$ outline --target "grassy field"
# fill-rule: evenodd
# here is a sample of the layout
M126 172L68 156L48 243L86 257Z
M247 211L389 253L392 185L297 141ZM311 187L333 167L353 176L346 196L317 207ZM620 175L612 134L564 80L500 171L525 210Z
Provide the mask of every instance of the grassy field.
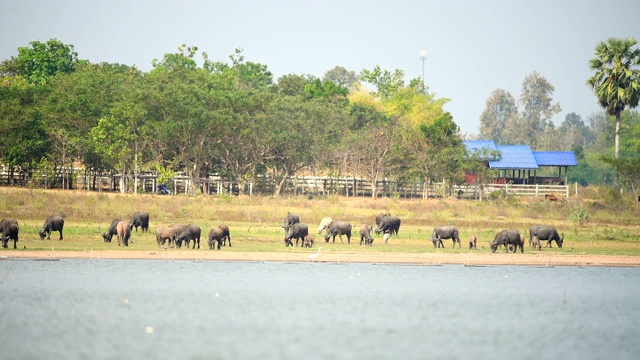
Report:
M177 223L190 223L199 225L203 230L202 246L207 249L206 238L210 228L225 222L230 228L233 246L222 251L255 252L313 252L319 244L329 252L391 252L395 253L460 252L457 248L452 250L450 240L445 240L445 249L434 249L430 241L434 226L455 225L460 229L463 251L468 251L467 239L472 235L478 236L478 252L490 252L489 244L499 230L506 228L518 229L527 235L530 225L546 224L555 226L565 237L564 248L543 249L543 252L602 255L640 255L640 209L631 199L608 190L595 188L581 190L580 196L559 201L549 202L542 199L505 197L482 202L456 199L437 199L415 200L330 197L290 197L284 198L262 197L200 196L193 197L102 193L78 191L61 191L9 188L0 188L0 218L16 218L20 225L19 250L92 251L108 250L137 251L154 251L158 249L154 233L156 227ZM118 247L116 242L104 243L101 236L114 218L127 218L137 210L150 212L150 233L133 232L130 247ZM390 244L384 246L380 235L375 235L373 247L360 247L357 231L361 224L373 224L375 215L381 212L386 212L399 216L402 220L399 236L390 238ZM316 236L316 246L312 249L284 247L282 224L288 211L298 214ZM356 232L350 244L345 243L325 244L316 230L321 218L326 216L351 222ZM58 242L58 233L52 233L50 241L39 239L38 232L47 216L60 213L65 217L64 240ZM582 225L572 221L572 215L586 213L588 217ZM198 251L184 248L176 251ZM11 248L0 251L16 251ZM525 253L531 251L525 246Z

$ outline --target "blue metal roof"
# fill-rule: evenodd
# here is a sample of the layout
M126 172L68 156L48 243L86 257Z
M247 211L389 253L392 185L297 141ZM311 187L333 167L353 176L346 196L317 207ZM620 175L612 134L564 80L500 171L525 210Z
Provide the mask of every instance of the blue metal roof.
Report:
M570 152L533 152L534 157L538 166L578 166L577 161L573 152L569 151Z
M501 159L494 160L490 160L489 163L490 168L495 169L538 169L538 165L529 146L527 145L500 145L496 146L496 150L500 151L502 155Z

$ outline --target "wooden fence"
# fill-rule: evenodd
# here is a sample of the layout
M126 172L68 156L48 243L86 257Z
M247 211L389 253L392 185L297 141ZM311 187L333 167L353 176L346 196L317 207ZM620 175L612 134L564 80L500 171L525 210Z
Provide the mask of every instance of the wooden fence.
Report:
M302 176L288 178L281 194L292 195L321 196L334 195L352 197L371 197L374 190L377 197L390 197L411 199L432 198L451 196L475 199L479 198L479 187L474 184L448 186L443 183L423 182L401 182L384 179L377 181L374 189L370 180L353 177ZM10 179L8 173L0 171L0 185L23 186L75 189L94 191L120 192L123 186L131 193L137 186L137 192L146 193L158 193L158 178L155 174L145 173L139 175L135 183L131 177L123 179L120 174L91 174L74 168L58 178L42 180L42 176L33 174L30 178L20 173L15 173ZM272 178L262 177L243 185L236 181L225 179L217 176L199 179L200 185L196 192L207 194L223 194L270 195L275 192L275 183ZM529 196L546 196L569 197L569 185L545 185L487 184L483 187L483 198L492 193L499 192L506 195ZM185 176L177 176L166 184L173 195L189 193L193 185L191 179Z

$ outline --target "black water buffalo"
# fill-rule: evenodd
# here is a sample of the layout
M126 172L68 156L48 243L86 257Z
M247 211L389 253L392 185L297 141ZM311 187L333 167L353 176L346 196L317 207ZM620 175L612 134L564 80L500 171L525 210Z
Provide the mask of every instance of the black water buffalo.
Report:
M17 243L19 236L19 226L17 220L10 218L0 220L0 235L3 249L8 247L8 241L13 240L14 242L14 249L18 248L17 247Z
M55 231L59 231L60 235L59 240L63 240L64 217L55 215L57 216L51 216L47 218L43 226L39 231L39 235L42 241L46 236L49 241L51 232Z
M209 247L209 249L215 249L216 247L215 245L217 241L217 249L220 250L221 248L221 243L225 236L224 230L219 227L214 227L216 228L211 228L209 234L207 242Z
M341 243L343 243L342 235L346 235L350 245L350 241L352 230L352 226L349 222L343 221L333 221L329 226L325 235L324 236L325 242L328 243L330 238L333 237L333 243L335 243L335 236L339 236Z
M146 232L150 231L149 230L149 214L150 213L146 212L137 211L131 216L130 225L133 228L137 231L139 226L140 228L141 226L141 231Z
M461 248L461 244L458 229L454 226L442 226L440 227L436 227L433 232L432 237L432 241L435 245L443 239L452 239L454 249L456 242Z
M304 242L304 238L308 235L308 224L298 222L290 226L288 234L287 234L284 239L285 244L288 248L289 245L293 246L292 239L296 239L296 246L298 246L298 241Z
M490 245L493 253L498 249L499 246L505 245L505 251L508 252L509 250L509 246L513 246L514 254L519 246L521 253L523 253L524 243L524 238L518 230L513 230L505 229L496 234L494 239Z
M130 223L124 220L121 220L117 225L117 232L118 246L123 245L127 247L129 243L129 239L131 235L131 230Z
M109 243L112 241L112 237L117 234L117 224L122 220L120 219L115 219L111 224L108 229L107 232L103 233L102 236L104 240L105 243Z
M288 236L290 228L295 224L300 222L299 216L295 214L288 212L287 216L284 221L284 225L281 226L285 229L285 236Z
M156 230L156 240L159 246L160 246L164 245L166 241L168 241L170 247L173 240L176 236L176 229L169 227L158 227Z
M374 231L378 234L383 233L395 234L397 237L401 222L400 218L396 216L385 215L378 224L378 228Z
M304 247L312 248L315 241L315 237L313 234L309 234L304 237L303 246Z
M222 246L226 246L226 240L230 241L229 242L229 246L231 247L231 241L229 228L226 224L222 224L217 227L219 228L223 231L224 235L223 239L222 240Z
M474 235L472 235L469 240L469 249L477 249L477 237Z
M386 213L381 213L377 215L376 214L375 221L376 226L379 226L381 220L386 216L390 216L390 214L389 213L385 214Z
M192 249L195 249L197 244L198 249L200 249L200 245L201 229L199 226L189 224L183 228L181 232L175 237L176 241L175 240L176 248L180 248L183 242L186 242L186 247L189 248L190 242L192 239L194 242Z
M555 240L559 248L562 248L564 237L559 235L555 227L551 226L532 226L529 230L529 243L531 247L531 245L533 236L537 236L540 241L547 240L547 244L546 247L552 247L551 242Z
M373 230L373 226L371 225L366 225L366 224L361 226L359 230L360 240L360 245L362 246L363 244L369 246L373 245L372 244L373 240L371 233Z

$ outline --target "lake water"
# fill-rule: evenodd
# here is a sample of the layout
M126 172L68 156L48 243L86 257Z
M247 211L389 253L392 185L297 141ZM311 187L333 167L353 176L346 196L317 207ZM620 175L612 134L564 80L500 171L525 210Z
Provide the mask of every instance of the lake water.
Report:
M640 359L640 268L571 267L544 268L517 266L466 267L461 265L427 266L311 263L185 261L78 260L43 261L31 260L0 260L0 359L426 359L551 359Z

